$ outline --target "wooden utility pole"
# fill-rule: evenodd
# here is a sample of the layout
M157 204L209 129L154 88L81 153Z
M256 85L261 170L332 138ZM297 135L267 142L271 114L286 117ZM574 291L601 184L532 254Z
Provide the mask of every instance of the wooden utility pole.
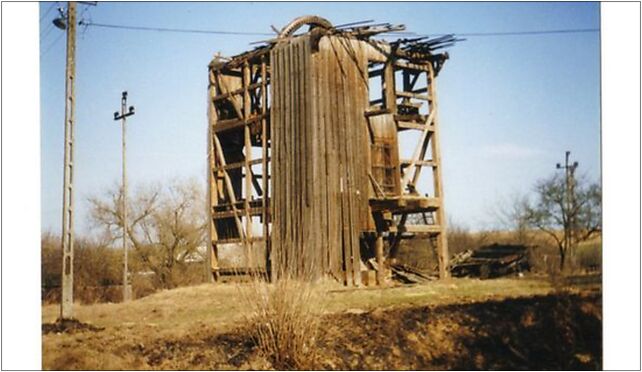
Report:
M66 20L67 43L66 50L65 112L64 167L62 225L62 294L60 319L73 319L73 265L74 253L73 206L73 166L74 150L75 96L74 88L75 78L76 10L76 2L68 2Z
M128 251L127 238L128 234L127 221L127 189L126 166L126 117L134 115L134 107L130 105L128 113L127 110L127 91L122 92L121 105L121 113L114 112L114 120L121 120L122 128L122 204L123 240L124 261L123 282L123 301L129 301L132 297L128 266Z

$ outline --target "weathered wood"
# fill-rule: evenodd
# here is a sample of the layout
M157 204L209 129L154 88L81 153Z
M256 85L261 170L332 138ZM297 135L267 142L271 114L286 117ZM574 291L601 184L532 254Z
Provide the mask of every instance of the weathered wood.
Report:
M439 274L440 278L446 278L450 276L449 267L449 256L446 229L446 223L444 210L443 195L441 164L441 153L439 139L438 122L438 118L437 114L438 110L436 96L435 70L431 67L426 75L427 83L430 90L431 101L430 112L434 114L433 119L434 134L431 142L432 150L432 159L436 166L433 167L433 173L434 193L439 202L439 206L436 212L437 218L437 223L441 228L441 232L437 238L437 245L439 264Z
M384 285L384 254L383 249L384 251L383 235L379 232L376 237L375 244L375 253L377 265L376 280L377 285Z
M261 114L252 116L247 119L230 119L222 120L218 121L214 128L214 133L219 133L233 130L243 128L250 125L255 123L260 122L266 118L266 114Z
M425 46L409 47L408 41L401 41L393 47L389 43L369 39L369 34L381 31L360 29L345 31L316 28L307 33L275 39L265 46L227 60L219 58L210 64L209 128L211 145L208 175L210 186L210 236L213 243L238 239L249 255L253 240L252 216L260 216L266 255L265 270L274 277L293 275L312 279L324 274L340 277L347 284L361 286L361 242L368 236L369 257L377 256L379 266L383 266L383 234L387 231L397 233L390 239L391 251L395 249L403 231L437 235L441 260L447 263L447 248L440 242L445 242L445 232L434 82L435 73L447 57L428 53ZM418 137L412 158L399 160L399 133L406 130ZM432 167L434 195L423 197L418 180L422 167ZM408 214L435 212L435 225L406 225ZM381 100L369 101L370 89L383 92ZM381 86L371 86L368 77L381 76ZM415 87L420 76L427 76L427 87ZM261 157L253 160L253 147L260 147ZM394 83L402 70L403 86ZM396 225L391 216L400 214L402 220Z

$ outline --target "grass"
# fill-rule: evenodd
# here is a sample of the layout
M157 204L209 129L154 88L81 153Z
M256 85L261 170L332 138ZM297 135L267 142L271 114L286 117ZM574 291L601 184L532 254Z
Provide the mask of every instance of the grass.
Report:
M271 364L261 360L251 360L237 365L215 364L216 360L234 361L234 354L242 352L236 348L253 348L240 341L221 339L219 335L245 326L252 310L239 294L239 284L206 284L164 291L127 303L110 304L76 305L74 309L77 319L105 329L96 332L62 333L43 334L43 368L48 369L84 368L89 369L173 369L177 368L252 369L270 368ZM326 306L310 309L310 314L358 314L377 309L394 310L419 306L432 306L481 303L495 299L528 297L555 293L555 289L545 278L525 277L482 281L473 279L456 279L409 287L351 289L332 283L324 283L318 288ZM42 308L43 323L52 323L58 316L59 306L47 305ZM580 291L584 286L567 288L572 291ZM181 347L175 346L178 341L183 342ZM159 359L161 364L152 364Z
M239 286L239 292L243 298L247 309L246 317L251 333L263 356L270 360L275 369L313 369L315 365L316 355L315 345L320 323L320 315L324 302L316 285L310 282L291 279L282 279L273 284L258 280L243 286Z

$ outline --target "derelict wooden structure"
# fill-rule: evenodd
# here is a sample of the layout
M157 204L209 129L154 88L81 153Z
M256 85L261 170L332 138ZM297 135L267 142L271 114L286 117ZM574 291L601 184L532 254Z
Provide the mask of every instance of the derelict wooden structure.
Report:
M403 26L382 25L335 27L321 17L308 16L298 18L285 27L276 38L253 50L229 59L217 57L209 64L208 129L208 167L211 271L215 278L228 273L267 273L272 277L290 275L314 278L329 274L349 285L361 285L366 261L375 257L378 269L384 267L384 253L393 257L403 233L424 234L433 238L438 252L440 277L448 276L448 258L441 172L436 77L448 55L434 51L453 42L452 36L435 39L400 40L391 43L371 38L376 34L401 30ZM243 259L224 264L221 259L221 249L230 250ZM294 33L306 24L310 30L301 34Z

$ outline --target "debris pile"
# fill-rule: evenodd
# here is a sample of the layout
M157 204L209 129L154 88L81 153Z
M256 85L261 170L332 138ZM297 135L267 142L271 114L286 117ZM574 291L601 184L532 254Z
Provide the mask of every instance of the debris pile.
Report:
M503 276L513 273L518 273L530 270L529 253L529 247L522 245L509 245L491 244L493 245L484 246L475 250L467 250L452 257L450 265L450 272L453 277L477 277L485 279Z

